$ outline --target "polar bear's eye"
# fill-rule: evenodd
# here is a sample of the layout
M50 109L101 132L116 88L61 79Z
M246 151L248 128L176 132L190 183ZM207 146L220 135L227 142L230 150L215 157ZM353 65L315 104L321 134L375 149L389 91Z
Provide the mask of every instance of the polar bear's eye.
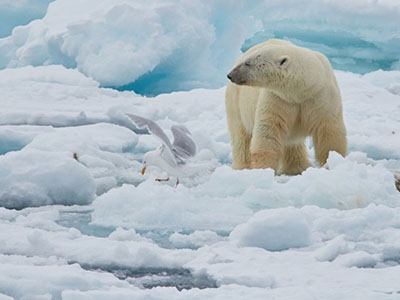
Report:
M285 58L282 59L280 63L280 66L282 66L287 60L286 56Z

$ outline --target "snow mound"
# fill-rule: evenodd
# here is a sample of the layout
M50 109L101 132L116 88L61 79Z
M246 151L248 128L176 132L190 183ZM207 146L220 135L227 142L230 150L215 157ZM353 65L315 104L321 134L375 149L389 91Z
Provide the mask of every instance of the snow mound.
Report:
M310 168L303 172L302 176L296 176L292 178L285 184L277 185L276 190L279 194L277 195L283 203L288 203L295 206L310 205L315 205L326 208L331 208L348 209L367 206L371 203L382 204L393 206L399 206L399 196L394 184L394 178L392 173L381 164L373 166L354 160L354 156L350 155L344 158L335 152L331 152L327 163L330 169L320 168Z
M46 16L41 20L37 20L27 26L14 28L13 35L0 41L0 67L16 67L30 65L62 64L69 68L75 68L98 81L104 86L122 86L137 81L135 88L150 93L147 86L153 81L152 93L160 93L167 85L172 84L172 90L193 88L197 86L210 87L215 77L212 73L220 73L219 68L227 69L226 51L229 57L238 56L240 44L253 26L248 16L240 24L233 21L237 15L237 9L231 9L231 16L225 15L225 20L230 28L216 28L212 19L219 13L218 8L224 4L215 2L211 8L200 1L190 3L170 1L151 1L144 4L139 1L103 1L100 6L96 0L87 1L83 4L77 0L60 0L50 4ZM217 39L216 30L224 32L233 30L236 34L228 38L232 49L220 51L227 38ZM189 65L191 70L186 69Z
M209 196L200 196L190 191L197 188L187 188L183 186L176 189L168 185L158 184L154 181L154 177L151 177L137 187L126 184L119 188L113 189L97 198L93 204L94 210L92 214L92 223L104 226L111 226L132 227L136 229L147 230L161 229L175 231L196 229L201 230L211 229L224 231L245 220L251 215L251 210L243 207L238 201L234 201L228 197L221 197L217 199ZM210 206L212 209L210 213Z
M364 79L376 86L384 88L390 92L396 95L400 95L400 71L385 71L379 70L364 75L363 78Z
M2 207L17 208L54 204L70 205L75 204L89 204L94 198L94 192L101 193L123 182L138 182L140 164L129 161L120 155L133 150L138 142L137 135L129 129L115 125L99 123L99 124L66 128L37 127L33 126L27 130L25 126L5 126L0 129L0 139L4 148L5 155L0 157L5 163L0 166L0 173L3 179L0 185L4 187L0 193ZM113 174L113 170L126 170L124 174L120 172ZM132 172L126 169L133 167ZM22 150L12 152L12 150Z
M4 207L20 209L29 206L38 206L54 204L62 204L66 205L79 204L88 204L94 199L95 193L95 183L91 175L86 168L81 165L71 157L60 155L61 154L37 150L29 150L17 152L10 152L5 155L0 157L0 205Z
M0 72L1 85L9 85L17 83L15 82L21 83L21 81L31 81L53 83L57 83L66 85L96 87L100 85L92 79L85 76L79 72L71 69L67 69L63 66L59 65L52 65L50 66L40 66L36 67L30 66L21 67L20 69L5 69Z
M273 251L280 251L292 248L306 247L311 244L311 227L307 220L307 218L296 209L285 209L280 211L279 210L266 210L258 212L247 222L236 227L230 234L230 240L242 247L258 247Z
M400 205L400 196L395 186L393 174L381 164L371 165L356 161L357 155L351 155L345 159L333 151L328 160L330 170L323 168L309 168L301 176L285 177L273 177L273 170L246 170L236 171L227 166L218 167L208 178L205 182L192 187L180 186L175 190L172 186L155 182L153 176L147 177L145 181L137 186L127 185L111 190L97 198L93 204L92 222L97 225L131 227L144 230L150 230L160 228L171 230L211 230L230 231L237 225L248 219L252 212L267 208L278 208L291 206L300 207L308 205L314 205L324 208L351 209L368 206L373 203L396 207Z

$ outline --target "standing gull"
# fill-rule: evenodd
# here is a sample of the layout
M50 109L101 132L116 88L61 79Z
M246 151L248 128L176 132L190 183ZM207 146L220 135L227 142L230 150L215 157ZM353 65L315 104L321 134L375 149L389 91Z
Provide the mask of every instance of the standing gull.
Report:
M162 141L162 145L155 150L148 152L144 155L142 173L143 176L147 167L151 165L156 166L165 171L169 176L165 179L156 179L156 181L168 181L170 176L176 177L176 187L179 183L179 178L193 176L199 169L185 163L187 160L195 156L196 152L196 145L192 138L189 130L184 125L173 125L171 129L174 139L172 144L165 133L154 121L135 115L126 113L126 115L132 120L139 129L145 128L152 134L158 137Z

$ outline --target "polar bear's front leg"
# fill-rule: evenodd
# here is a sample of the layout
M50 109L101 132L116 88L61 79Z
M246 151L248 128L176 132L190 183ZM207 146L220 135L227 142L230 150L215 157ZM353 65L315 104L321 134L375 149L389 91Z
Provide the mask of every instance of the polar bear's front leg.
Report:
M239 108L240 95L240 91L241 87L230 83L228 83L226 91L226 97L225 102L226 106L227 120L230 136L231 145L232 149L232 168L237 170L246 169L250 168L250 149L251 132L247 132L243 125Z
M263 169L270 168L277 172L280 160L282 159L284 147L284 141L287 136L288 130L287 121L288 123L288 114L287 103L280 100L266 98L259 102L257 108L252 138L250 146L251 160L251 168Z
M313 141L315 149L315 156L320 165L323 166L327 161L328 156L330 151L335 151L345 157L347 150L347 145L346 130L342 118L325 118L320 124L316 126L316 130L313 134Z
M282 173L288 175L296 175L300 174L309 167L313 166L312 165L308 158L308 154L307 149L304 142L291 145L286 145L284 149L284 153L282 161Z
M237 128L230 130L231 134L232 158L232 168L236 170L246 169L250 169L250 142L251 138L242 125L237 124ZM233 124L230 125L233 126Z

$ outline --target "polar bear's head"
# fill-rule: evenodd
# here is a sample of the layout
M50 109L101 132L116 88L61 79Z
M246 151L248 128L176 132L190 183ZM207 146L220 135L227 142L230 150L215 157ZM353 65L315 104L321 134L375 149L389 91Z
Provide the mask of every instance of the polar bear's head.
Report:
M250 52L244 55L233 69L226 77L234 83L240 85L245 85L261 87L273 87L278 84L279 85L284 83L286 79L292 77L292 70L291 65L293 64L288 46L274 45L267 45L265 46Z

